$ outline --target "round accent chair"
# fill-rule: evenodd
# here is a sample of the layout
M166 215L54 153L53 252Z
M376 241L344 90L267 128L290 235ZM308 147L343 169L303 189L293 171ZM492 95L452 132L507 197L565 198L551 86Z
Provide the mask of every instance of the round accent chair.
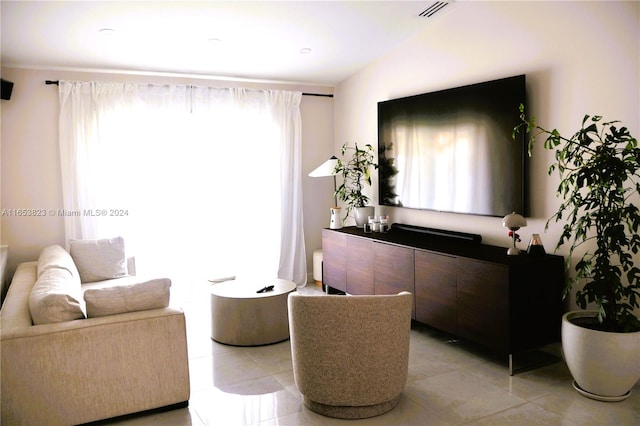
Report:
M409 343L413 297L411 293L404 292L394 295L356 296L289 294L288 303L293 367L295 382L304 399L304 404L313 411L326 416L347 419L359 419L380 415L394 408L398 403L407 380L408 370Z

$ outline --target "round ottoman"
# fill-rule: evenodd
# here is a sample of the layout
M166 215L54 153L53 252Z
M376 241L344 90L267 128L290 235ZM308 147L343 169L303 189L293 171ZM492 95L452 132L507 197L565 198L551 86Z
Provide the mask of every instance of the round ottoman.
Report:
M211 287L211 309L212 339L220 343L239 346L256 346L280 342L289 338L287 298L289 293L296 290L296 284L291 281L278 279L259 281L247 281L239 280L222 282ZM256 292L267 286L273 286L273 290L259 293Z

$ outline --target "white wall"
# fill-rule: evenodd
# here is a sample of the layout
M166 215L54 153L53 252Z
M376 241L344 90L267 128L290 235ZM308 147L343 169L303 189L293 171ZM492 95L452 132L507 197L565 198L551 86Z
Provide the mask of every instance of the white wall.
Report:
M2 68L2 77L14 83L11 100L1 102L2 137L1 142L2 161L1 176L1 209L44 208L62 208L60 168L57 142L58 116L57 89L43 84L49 73L23 72ZM38 252L46 245L64 243L64 234L62 218L50 217L20 217L3 215L1 219L2 243L9 246L8 272L10 277L18 261L37 259Z
M302 180L305 242L307 261L307 269L309 273L308 282L312 284L313 260L313 251L322 247L321 229L329 226L329 208L335 204L333 196L334 187L332 178L328 177L313 178L308 176L309 173L327 160L333 155L333 98L317 97L304 97L302 105L303 148L302 171Z
M14 82L12 99L1 103L1 184L0 209L55 209L62 208L62 196L58 144L58 116L59 112L57 87L45 85L45 80L122 81L181 84L224 87L237 86L266 89L299 90L312 93L331 93L333 88L276 84L236 82L178 77L67 71L2 68L2 78ZM333 98L303 96L301 104L303 149L302 154L304 217L308 271L312 271L312 251L321 247L321 229L328 226L328 210L332 203L332 184L328 179L312 179L306 175L330 156L333 143ZM0 242L9 246L8 275L12 275L18 262L37 259L42 247L53 244L64 244L63 217L18 217L5 215L1 218ZM180 226L180 218L176 218L175 226ZM316 192L323 194L316 197Z
M578 129L584 114L595 114L622 121L636 138L640 133L640 2L467 2L459 1L451 5L448 11L425 23L424 32L400 46L387 56L370 65L337 86L335 94L335 151L346 141L377 144L377 102L400 97L526 73L530 113L536 116L539 124L571 134ZM548 252L553 251L561 225L552 225L548 233L544 232L545 221L557 210L559 202L555 195L557 179L547 176L547 170L553 159L553 154L543 149L541 142L535 148L531 164L531 212L526 228L521 229L522 246L526 247L532 233L539 233ZM485 243L507 247L510 241L500 219L395 208L385 208L392 221L481 234Z

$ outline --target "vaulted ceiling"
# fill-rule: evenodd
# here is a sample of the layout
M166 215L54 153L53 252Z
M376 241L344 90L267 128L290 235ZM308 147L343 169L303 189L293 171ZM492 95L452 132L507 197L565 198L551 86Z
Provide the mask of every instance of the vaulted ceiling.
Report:
M174 73L333 85L341 81L410 38L426 30L433 19L445 19L458 4L432 1L101 1L13 1L1 0L0 4L1 24L1 62L3 66Z

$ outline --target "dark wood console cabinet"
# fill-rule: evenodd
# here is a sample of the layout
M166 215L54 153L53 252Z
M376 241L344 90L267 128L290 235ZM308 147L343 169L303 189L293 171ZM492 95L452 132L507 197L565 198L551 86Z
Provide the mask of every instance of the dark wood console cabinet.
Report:
M484 346L498 355L509 355L509 368L513 375L512 356L559 340L562 310L561 296L564 280L564 262L562 257L548 254L537 257L525 255L508 256L505 248L447 238L430 236L414 232L394 229L386 233L364 233L360 228L349 227L338 230L323 229L323 284L350 294L392 294L405 290L414 293L414 320Z

